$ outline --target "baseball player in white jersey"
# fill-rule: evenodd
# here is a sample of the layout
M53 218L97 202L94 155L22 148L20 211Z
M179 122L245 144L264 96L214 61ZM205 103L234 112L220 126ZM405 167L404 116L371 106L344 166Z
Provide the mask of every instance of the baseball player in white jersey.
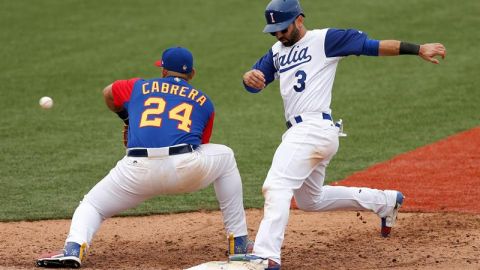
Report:
M384 237L389 235L404 197L400 191L336 186L324 186L325 172L327 166L337 151L339 144L339 130L334 124L330 107L332 95L332 89L337 65L342 58L349 55L358 55L381 56L407 54L417 55L433 63L439 63L435 56L445 57L446 50L442 44L427 44L419 45L393 40L380 41L369 39L366 34L356 30L325 29L308 31L303 24L305 16L298 0L272 0L268 5L265 12L267 23L264 32L272 34L278 40L265 55L258 60L251 70L244 74L243 80L246 90L253 93L259 92L275 79L280 80L280 91L283 99L287 129L273 158L272 164L263 186L263 193L265 198L264 213L255 241L253 255L244 257L244 259L265 263L265 269L280 269L281 258L280 254L286 226L288 222L291 199L293 195L299 208L306 211L354 210L369 210L377 214L381 219L381 232Z

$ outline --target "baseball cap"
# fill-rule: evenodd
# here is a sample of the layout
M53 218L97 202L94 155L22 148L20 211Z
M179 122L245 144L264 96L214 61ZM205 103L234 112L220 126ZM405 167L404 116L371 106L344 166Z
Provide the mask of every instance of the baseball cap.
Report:
M157 66L162 67L168 70L180 73L188 74L188 73L192 72L193 66L193 56L191 52L187 49L182 47L172 47L167 49L163 52L161 60L158 61L154 64Z
M267 24L264 28L263 33L274 33L286 29L289 25L293 23L297 17L301 15L305 17L303 10L300 4L299 0L272 0L267 6L265 10L265 16Z

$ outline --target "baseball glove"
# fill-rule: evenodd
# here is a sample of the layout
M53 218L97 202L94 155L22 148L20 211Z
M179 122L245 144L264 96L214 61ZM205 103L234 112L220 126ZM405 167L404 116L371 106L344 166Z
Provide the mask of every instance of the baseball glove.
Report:
M122 134L123 132L123 143L125 147L127 147L128 141L128 127L130 127L126 124L124 124Z

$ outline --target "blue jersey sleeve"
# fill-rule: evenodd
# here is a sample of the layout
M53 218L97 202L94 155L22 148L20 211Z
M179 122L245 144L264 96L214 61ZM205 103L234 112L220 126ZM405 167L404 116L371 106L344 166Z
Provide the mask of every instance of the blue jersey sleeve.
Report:
M267 85L272 82L275 78L275 74L277 71L274 65L272 49L271 49L263 56L253 65L252 69L256 69L261 71L264 75L266 80L265 85ZM252 88L244 84L244 86L246 90L250 92L255 93L259 92L260 90L253 88Z
M379 44L379 40L374 40L368 39L368 36L364 33L360 31L353 29L344 30L342 29L329 29L326 34L325 41L325 53L327 57L338 57L352 55L361 55L378 56Z

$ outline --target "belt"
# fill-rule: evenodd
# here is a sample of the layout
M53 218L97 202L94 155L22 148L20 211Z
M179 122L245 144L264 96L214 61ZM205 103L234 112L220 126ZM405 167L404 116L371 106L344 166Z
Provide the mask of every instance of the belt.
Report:
M293 119L286 122L287 129L288 129L294 125L303 122L302 116L300 115L296 116L295 115ZM324 120L328 120L333 121L333 119L331 115L326 113L322 113L322 117Z
M180 146L175 146L159 148L136 148L128 149L127 152L127 156L132 157L156 157L176 155L193 152L198 146L190 145L178 145Z

